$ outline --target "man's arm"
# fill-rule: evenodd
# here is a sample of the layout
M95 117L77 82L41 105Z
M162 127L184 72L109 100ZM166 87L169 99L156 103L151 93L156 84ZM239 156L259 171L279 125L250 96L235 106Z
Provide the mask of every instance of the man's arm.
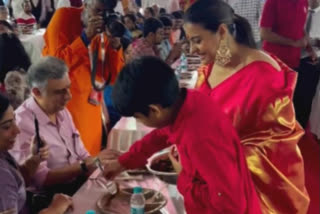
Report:
M153 131L147 135L141 140L136 142L131 146L129 151L125 153L116 159L106 161L104 172L104 176L108 179L111 179L121 172L126 169L133 169L143 167L145 166L149 157L156 152L161 150L171 145L168 141L169 131L167 126L166 128L158 129Z
M260 33L261 35L262 40L268 41L268 42L276 44L289 46L298 47L306 47L307 43L307 39L304 37L303 39L299 40L293 40L282 36L274 32L273 32L271 28L267 28L261 27Z
M300 40L293 40L280 35L277 33L273 31L273 29L277 21L277 16L274 14L277 7L277 1L275 0L267 0L264 5L263 12L261 17L260 26L261 29L260 32L262 40L268 41L268 42L276 44L289 46L300 47L306 47L306 40L307 39L303 38Z
M87 56L88 50L80 35L71 42L69 37L75 35L68 35L73 33L70 29L74 29L68 25L74 19L74 28L78 27L81 28L80 24L80 20L75 19L80 19L80 15L79 17L75 16L74 18L68 13L70 12L74 15L78 15L74 11L69 8L62 8L57 10L52 18L44 36L45 42L46 44L43 51L43 55L48 55L57 57L63 60L70 66L74 65L78 63L82 63L83 59L83 56Z
M161 150L171 145L168 141L168 137L169 131L167 127L162 129L158 129L153 131L147 135L142 139L134 143L130 148L128 152L119 157L118 161L119 159L120 164L126 168L131 169L142 167L147 163L147 159L153 154L156 152Z
M89 157L84 160L84 162L88 170L87 172L82 169L81 162L74 163L70 165L57 169L55 169L47 170L47 174L43 184L44 187L49 187L53 185L58 184L64 183L69 180L71 180L79 176L84 174L86 175L90 175L96 168L94 163L94 159L93 157Z

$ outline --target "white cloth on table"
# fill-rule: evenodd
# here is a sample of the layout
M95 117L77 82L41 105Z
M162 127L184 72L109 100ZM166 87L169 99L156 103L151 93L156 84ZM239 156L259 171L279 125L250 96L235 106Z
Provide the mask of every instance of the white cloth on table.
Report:
M111 131L108 137L108 142L107 147L108 149L112 149L123 152L126 152L134 142L141 139L147 134L153 130L152 128L147 127L140 123L136 121L136 119L132 117L126 118L127 117L122 117L114 127Z
M315 134L319 140L320 138L320 79L317 88L317 90L313 100L312 108L310 116L310 124L311 132Z
M27 53L30 58L32 63L38 62L37 61L42 55L42 50L44 46L44 41L43 36L45 32L45 29L40 29L35 32L35 33L27 35L20 35L19 38Z

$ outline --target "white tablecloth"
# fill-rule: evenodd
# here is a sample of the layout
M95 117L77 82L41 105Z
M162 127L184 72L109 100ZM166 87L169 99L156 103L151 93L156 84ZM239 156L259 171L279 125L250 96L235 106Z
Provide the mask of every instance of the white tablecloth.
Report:
M29 34L20 35L19 38L23 45L26 51L30 58L32 63L35 63L42 55L42 50L44 46L44 41L43 36L45 32L45 29L39 29L33 34L27 35Z
M136 119L132 117L127 118L123 116L120 120L111 131L108 137L108 142L107 147L108 149L112 149L123 152L126 152L135 141L139 140L154 129L150 128L149 128L140 123L136 121Z
M317 135L318 139L320 139L320 79L317 88L317 90L315 96L313 100L312 109L310 116L310 122L311 132Z

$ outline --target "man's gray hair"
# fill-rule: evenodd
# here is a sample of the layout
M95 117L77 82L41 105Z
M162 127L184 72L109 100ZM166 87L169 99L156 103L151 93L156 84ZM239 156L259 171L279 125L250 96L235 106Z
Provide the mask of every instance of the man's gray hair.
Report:
M42 58L34 64L32 64L28 70L27 75L27 81L31 89L32 88L38 88L44 90L47 86L49 78L50 79L62 79L68 72L68 68L66 64L61 60L55 57L47 56L49 57L44 57Z

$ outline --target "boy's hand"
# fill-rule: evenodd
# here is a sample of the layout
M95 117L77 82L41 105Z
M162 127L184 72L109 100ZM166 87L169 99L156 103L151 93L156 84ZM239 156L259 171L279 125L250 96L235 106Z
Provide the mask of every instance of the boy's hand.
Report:
M109 160L105 162L104 169L104 174L103 172L104 177L108 180L113 179L119 174L124 171L125 171L125 167L122 166L118 160L119 159L115 159L113 160Z
M114 160L118 158L122 153L118 151L110 149L105 149L103 150L99 153L97 157L99 158L102 163L106 162L110 160Z
M173 167L177 173L178 174L180 174L182 170L182 166L180 162L179 154L177 150L176 146L172 146L169 154L169 158L173 166Z

